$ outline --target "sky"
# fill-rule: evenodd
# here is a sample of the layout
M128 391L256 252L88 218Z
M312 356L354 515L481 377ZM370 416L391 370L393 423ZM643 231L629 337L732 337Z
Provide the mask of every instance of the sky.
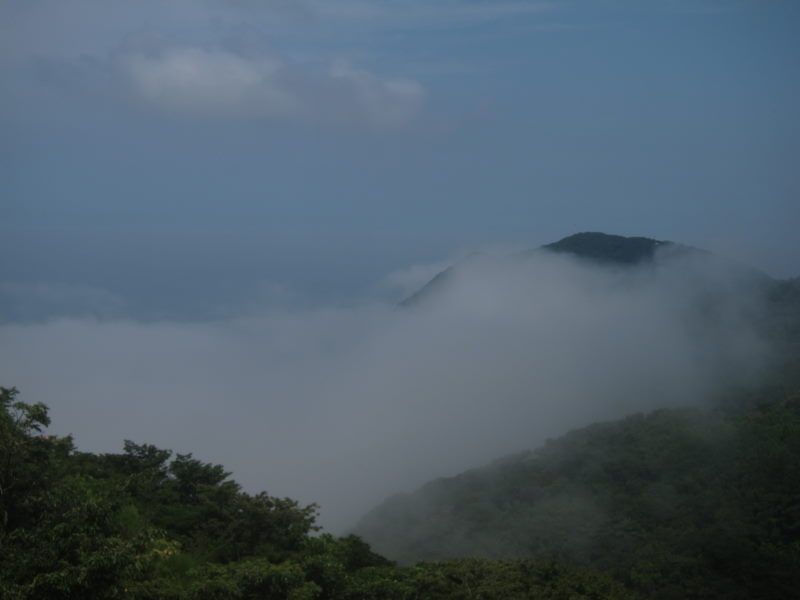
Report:
M0 383L19 387L28 401L43 400L86 449L109 451L121 448L120 436L169 445L170 433L185 425L200 433L179 439L181 453L197 449L206 460L227 460L256 488L261 480L246 452L276 449L230 431L208 444L215 419L229 423L228 403L243 419L265 393L268 408L323 394L329 373L362 372L355 350L345 367L328 354L373 336L391 340L397 326L390 307L449 264L476 251L501 254L545 244L582 230L645 236L706 248L782 278L800 276L800 168L800 4L792 0L393 0L0 0L0 356ZM294 409L286 413L294 426L266 428L299 446L309 428ZM334 389L363 401L387 380L372 376ZM165 409L169 428L150 431L153 418L128 415L128 407L147 395L143 410ZM406 381L420 366L395 369L397 357L379 343L393 377ZM278 479L312 501L318 490L289 482L286 469ZM465 459L441 464L442 472L465 466ZM264 373L276 373L276 385L266 385Z
M286 292L307 302L346 303L370 294L386 294L383 278L397 270L444 261L489 244L536 246L584 230L673 240L721 252L783 278L797 275L800 172L797 168L800 94L800 9L796 2L731 0L642 2L619 0L491 1L263 0L3 0L0 6L0 265L4 304L13 318L37 318L78 311L106 314L121 307L141 318L210 318L243 310L249 300L279 302Z

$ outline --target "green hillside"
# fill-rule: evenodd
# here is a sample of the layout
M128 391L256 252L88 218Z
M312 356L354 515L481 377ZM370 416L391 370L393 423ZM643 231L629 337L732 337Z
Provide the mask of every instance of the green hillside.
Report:
M486 467L429 483L413 494L393 497L367 515L355 530L379 551L402 562L463 556L545 558L604 570L651 598L787 598L800 581L800 395L733 418L697 410L662 410L646 415L635 415L618 422L598 424L567 434L534 451L502 459Z
M602 570L648 598L788 598L800 588L800 280L776 281L759 272L689 247L648 239L583 232L544 247L548 251L568 253L584 260L627 267L655 260L662 248L666 256L691 254L707 257L757 292L760 308L748 316L772 350L770 364L757 381L738 388L730 386L704 408L666 409L575 430L540 447L449 478L434 480L413 493L393 496L366 515L354 530L378 551L402 563L466 556L545 559ZM697 280L704 292L699 314L711 324L731 289Z
M531 451L503 458L482 468L430 482L417 491L392 497L367 514L354 530L381 553L402 563L465 556L547 559L606 572L647 598L792 598L800 587L800 280L770 282L763 290L765 310L758 317L758 329L773 348L771 365L752 384L728 390L708 402L706 408L663 409L573 431Z

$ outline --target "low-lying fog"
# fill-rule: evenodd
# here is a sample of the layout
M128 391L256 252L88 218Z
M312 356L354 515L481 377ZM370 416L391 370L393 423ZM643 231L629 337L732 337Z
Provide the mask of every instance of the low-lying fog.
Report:
M344 532L358 517L389 494L410 489L434 477L450 475L508 453L535 446L574 427L660 406L699 401L719 387L751 372L764 357L764 348L748 323L758 304L745 283L702 256L675 258L625 271L584 264L565 256L543 253L529 258L473 258L460 264L445 286L408 309L377 302L350 309L268 310L259 315L214 322L186 323L67 319L29 325L11 324L0 327L0 385L18 387L25 402L45 401L51 408L52 434L74 433L79 449L100 452L121 452L123 438L153 444L226 466L247 489L321 504L321 524L335 532ZM710 304L699 296L711 289L725 289L731 293L723 305Z

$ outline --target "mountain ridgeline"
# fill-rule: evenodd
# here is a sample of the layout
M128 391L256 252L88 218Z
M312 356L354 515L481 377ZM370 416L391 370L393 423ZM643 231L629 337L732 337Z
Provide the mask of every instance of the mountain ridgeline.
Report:
M800 583L800 280L777 281L758 271L695 248L641 237L629 238L598 233L581 233L519 255L523 260L550 252L621 273L651 271L677 259L680 269L691 269L698 261L713 268L690 281L703 290L691 312L701 316L692 326L703 332L743 289L758 300L741 315L769 348L769 361L752 377L721 388L699 407L665 408L571 431L535 449L497 459L488 465L427 483L415 492L393 496L367 514L353 530L379 552L402 563L458 557L525 558L545 559L606 572L647 598L671 599L700 598L785 598L795 595ZM461 264L440 274L403 304L410 307L435 300L455 278Z
M627 237L596 232L586 232L572 235L556 242L544 245L543 249L555 252L566 253L586 259L609 263L634 264L654 260L657 250L666 248L681 249L688 252L700 252L695 249L666 241L660 241L643 237Z
M774 280L761 271L715 255L707 251L689 246L668 241L661 241L644 237L628 237L597 232L585 232L572 235L555 242L519 253L516 257L523 259L551 254L567 256L588 264L621 268L637 266L655 266L659 264L682 259L696 259L714 262L714 267L740 278L766 285ZM444 289L461 267L480 256L473 254L456 264L440 272L428 283L401 302L401 306L409 307L428 300Z

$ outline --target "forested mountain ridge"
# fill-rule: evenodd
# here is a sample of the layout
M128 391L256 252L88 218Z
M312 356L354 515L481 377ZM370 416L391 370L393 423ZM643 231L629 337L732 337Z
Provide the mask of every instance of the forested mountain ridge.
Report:
M378 551L403 562L463 556L547 558L606 571L651 598L786 598L797 588L800 569L800 395L731 418L697 409L663 410L576 430L533 451L507 457L486 467L432 482L412 494L394 496L365 517L354 531L368 540Z
M722 386L716 396L705 400L702 408L664 409L577 429L534 450L502 458L487 466L430 482L415 492L393 496L367 514L353 530L380 552L401 562L462 556L547 558L603 570L650 598L786 598L800 587L800 339L800 279L775 280L761 272L696 248L642 237L629 238L598 233L581 233L518 255L524 258L541 257L543 252L565 255L616 273L648 273L672 261L678 270L698 264L711 267L673 281L696 288L687 307L693 332L739 323L752 329L769 350L769 359L753 381ZM440 295L462 266L457 265L439 275L409 300L408 305ZM740 320L719 319L744 291L753 302L738 305Z
M353 530L384 555L403 562L461 556L544 558L603 570L649 598L785 598L795 595L800 582L800 279L777 281L755 270L733 265L734 272L754 293L757 308L744 317L770 349L768 365L749 383L725 386L702 407L662 409L572 431L539 447L451 477L432 481L412 493L393 496L367 514ZM554 244L556 251L623 268L650 262L659 253L708 253L646 238L623 238L601 234L577 234ZM700 327L715 320L719 307L724 307L730 289L711 282L699 306Z

